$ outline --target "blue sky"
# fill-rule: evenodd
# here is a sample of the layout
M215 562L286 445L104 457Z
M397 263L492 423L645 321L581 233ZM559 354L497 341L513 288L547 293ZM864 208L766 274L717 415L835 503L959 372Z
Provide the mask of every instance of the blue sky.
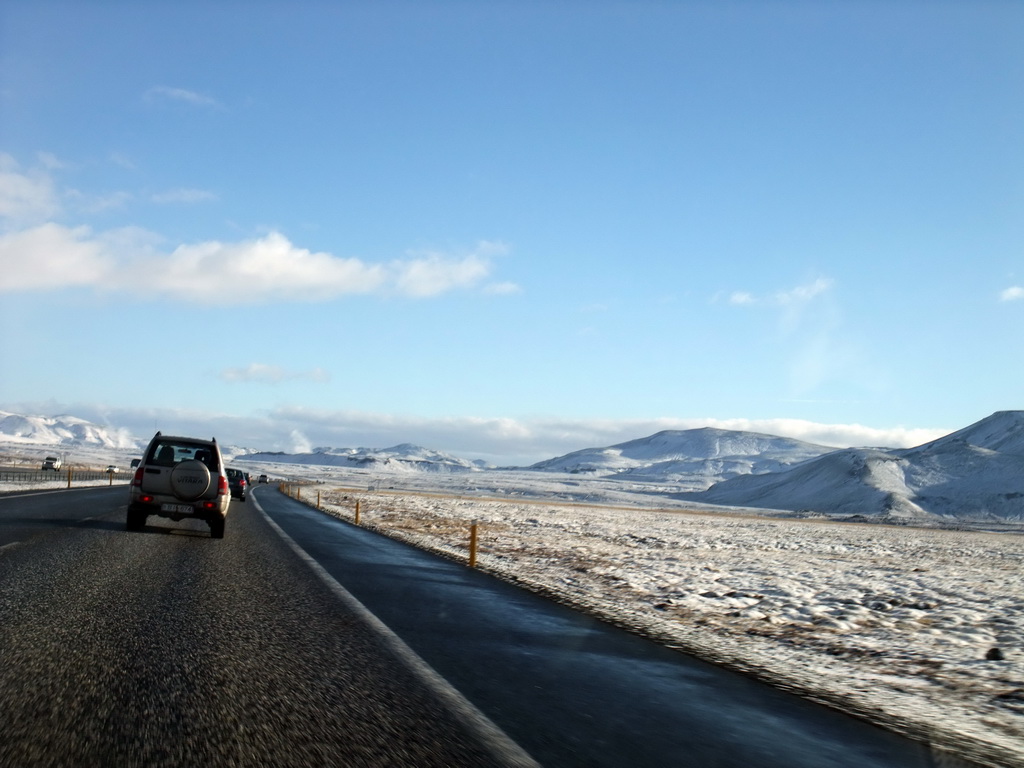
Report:
M136 431L214 431L223 442L282 450L411 442L497 463L521 463L673 429L708 425L772 432L835 445L911 445L959 428L999 410L1019 409L1024 360L1024 5L1016 2L114 2L6 2L0 13L0 409L51 415L67 412Z

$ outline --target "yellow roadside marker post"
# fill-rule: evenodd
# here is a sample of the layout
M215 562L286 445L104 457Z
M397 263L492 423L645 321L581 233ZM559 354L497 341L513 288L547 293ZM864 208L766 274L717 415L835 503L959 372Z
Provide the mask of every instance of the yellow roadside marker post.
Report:
M478 535L478 525L477 521L473 521L471 525L470 534L469 561L469 566L475 569L477 561Z

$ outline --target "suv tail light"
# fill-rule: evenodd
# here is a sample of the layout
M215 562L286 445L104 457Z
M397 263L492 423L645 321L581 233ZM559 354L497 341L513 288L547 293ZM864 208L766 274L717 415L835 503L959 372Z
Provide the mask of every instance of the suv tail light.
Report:
M219 475L218 494L221 495L225 495L229 493L229 487L227 479L224 475Z
M143 478L143 469L140 465L136 471L133 478L132 485L136 487L141 487Z

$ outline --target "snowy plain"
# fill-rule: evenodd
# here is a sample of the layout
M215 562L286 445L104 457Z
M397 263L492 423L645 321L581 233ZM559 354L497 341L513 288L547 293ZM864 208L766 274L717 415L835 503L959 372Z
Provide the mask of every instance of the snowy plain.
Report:
M292 495L350 522L359 501L360 524L456 559L467 559L471 524L477 523L480 568L680 650L735 669L931 743L937 752L959 755L982 765L1024 766L1024 537L1020 528L924 528L789 517L759 509L701 508L679 501L666 506L666 496L642 485L625 492L621 483L520 471L451 475L383 474L314 466L253 464L249 468L289 482Z
M923 528L796 518L769 510L698 506L672 497L673 487L549 473L498 470L442 474L251 462L237 455L231 465L289 483L290 491L330 514L352 521L358 500L362 525L459 560L467 558L470 525L477 523L480 546L477 567L685 652L756 676L775 685L866 718L934 745L938 765L957 765L950 755L960 755L984 766L1023 766L1024 754L1024 537L1019 526ZM94 463L127 465L133 453L97 449ZM0 491L24 490L25 485L4 483ZM56 478L43 484L60 489L67 483Z

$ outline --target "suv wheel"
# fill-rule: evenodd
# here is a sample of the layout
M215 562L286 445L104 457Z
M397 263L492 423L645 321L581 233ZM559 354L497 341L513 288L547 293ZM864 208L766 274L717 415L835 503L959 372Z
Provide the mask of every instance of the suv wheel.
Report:
M208 522L210 528L211 538L219 539L223 539L225 530L225 519L222 517L213 517Z

